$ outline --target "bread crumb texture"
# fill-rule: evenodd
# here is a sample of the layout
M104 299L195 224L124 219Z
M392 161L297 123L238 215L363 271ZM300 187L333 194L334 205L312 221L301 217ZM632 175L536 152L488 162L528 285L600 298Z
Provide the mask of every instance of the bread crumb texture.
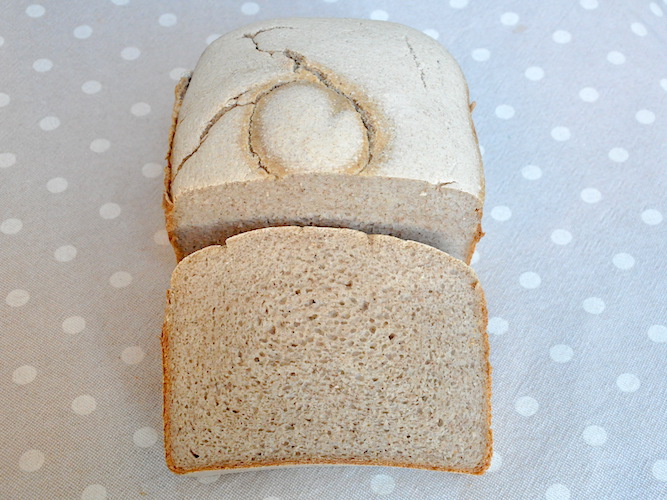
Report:
M230 238L225 246L208 247L185 258L173 273L163 339L165 378L165 440L168 465L176 472L290 464L345 463L390 465L480 473L488 466L490 455L488 345L486 335L486 311L483 294L473 271L463 263L426 245L386 236L371 236L347 229L282 227L256 230Z

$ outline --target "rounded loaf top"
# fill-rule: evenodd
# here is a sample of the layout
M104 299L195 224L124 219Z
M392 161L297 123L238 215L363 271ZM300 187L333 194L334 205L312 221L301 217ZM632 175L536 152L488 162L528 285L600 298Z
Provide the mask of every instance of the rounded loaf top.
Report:
M439 43L417 30L393 23L354 19L298 19L267 20L234 30L212 43L201 57L182 100L169 159L172 173L171 194L175 199L186 192L207 187L298 173L356 174L424 181L457 189L484 199L484 185L481 157L471 119L467 85L458 64Z

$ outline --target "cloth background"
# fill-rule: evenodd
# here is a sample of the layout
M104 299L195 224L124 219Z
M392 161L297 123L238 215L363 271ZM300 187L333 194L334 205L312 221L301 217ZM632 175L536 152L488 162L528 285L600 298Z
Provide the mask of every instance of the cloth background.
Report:
M464 0L403 2L395 0L284 1L68 0L3 1L0 10L0 374L0 498L12 499L53 498L110 499L152 498L293 500L300 499L667 499L667 311L666 269L667 113L667 1L594 0L549 2ZM353 17L397 21L424 31L446 46L461 64L477 105L474 116L484 157L487 183L484 231L473 262L489 299L495 453L491 470L482 477L389 468L330 467L248 472L199 480L171 475L164 464L162 443L160 334L166 287L175 261L164 230L161 207L162 177L174 85L215 36L257 19L290 16Z

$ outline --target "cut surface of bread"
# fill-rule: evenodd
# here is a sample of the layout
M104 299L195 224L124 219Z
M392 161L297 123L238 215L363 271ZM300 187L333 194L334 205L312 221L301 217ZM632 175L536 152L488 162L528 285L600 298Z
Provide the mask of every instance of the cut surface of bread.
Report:
M480 474L488 468L491 455L490 404L490 375L485 298L475 273L466 264L429 246L384 235L369 235L354 230L311 227L278 227L251 231L230 238L225 246L211 246L192 254L178 264L171 278L163 337L165 447L168 467L178 473L292 465L338 464L399 466Z
M392 23L352 19L299 19L262 21L228 33L208 46L191 76L182 80L177 87L165 185L164 205L168 231L178 259L210 244L222 244L228 236L257 228L279 225L305 225L343 227L413 239L437 247L468 263L480 236L484 186L481 157L472 120L467 84L457 63L439 43L415 29Z

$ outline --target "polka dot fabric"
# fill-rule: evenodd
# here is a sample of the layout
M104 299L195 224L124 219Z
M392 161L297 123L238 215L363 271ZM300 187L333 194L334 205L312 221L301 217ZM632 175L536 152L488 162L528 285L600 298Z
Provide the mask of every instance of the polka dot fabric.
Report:
M0 20L0 55L5 70L0 78L0 237L3 253L0 287L0 401L3 413L0 498L175 498L252 500L342 499L543 498L549 500L667 498L667 436L664 416L667 397L666 229L667 77L664 26L667 1L484 2L468 0L407 2L334 0L233 2L132 0L37 2L7 2ZM164 230L161 207L162 175L175 81L195 64L202 51L221 34L255 20L286 16L355 17L409 24L446 46L460 63L468 80L488 183L483 238L472 260L487 293L493 381L495 451L490 471L481 478L393 468L306 468L193 478L173 476L164 465L162 442L160 334L165 292L175 261Z

